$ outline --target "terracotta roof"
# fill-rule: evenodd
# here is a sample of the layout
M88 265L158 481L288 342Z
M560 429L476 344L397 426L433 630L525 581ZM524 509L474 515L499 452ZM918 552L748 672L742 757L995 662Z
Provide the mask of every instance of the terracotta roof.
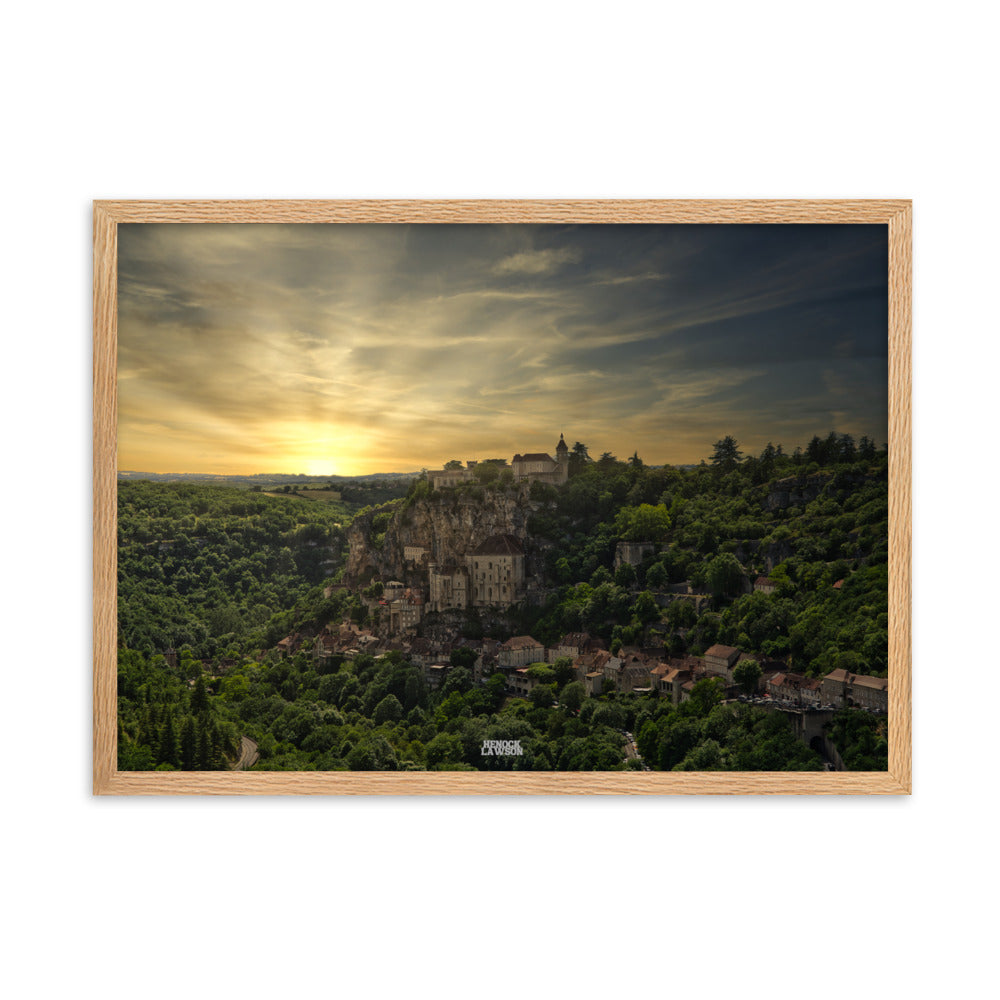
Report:
M853 685L878 690L888 690L888 682L887 678L880 678L867 675L859 675L854 676Z
M588 646L594 642L589 633L583 632L565 634L560 641L559 645L562 646L574 647L580 650L585 650Z
M739 652L736 648L719 644L715 644L704 653L706 657L710 656L727 659L735 655Z
M540 643L529 636L513 637L504 642L500 648L505 650L524 649L529 648L542 647Z
M845 669L839 668L834 670L825 676L823 680L829 680L838 683L850 682L852 676Z
M698 672L704 668L704 663L702 658L691 656L687 656L679 658L671 658L669 662L671 666L684 670L690 670L693 672Z
M500 555L523 554L524 550L520 541L515 537L509 534L498 534L489 537L484 541L473 551L473 555Z
M773 585L773 581L769 577L763 576L759 576L755 582L755 586L761 585L762 586Z

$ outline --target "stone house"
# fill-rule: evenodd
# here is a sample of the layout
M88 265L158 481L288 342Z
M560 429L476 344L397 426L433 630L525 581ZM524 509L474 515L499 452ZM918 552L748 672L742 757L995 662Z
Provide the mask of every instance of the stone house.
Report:
M416 628L422 618L424 609L424 601L420 592L407 589L400 597L389 604L390 620L390 631L396 633Z
M556 645L548 649L547 654L548 663L554 663L556 659L563 657L569 657L574 660L585 653L598 649L600 644L587 633L571 633L562 637Z
M838 707L847 704L852 676L846 669L836 669L822 678L821 689L824 704L831 704Z
M819 707L822 702L822 680L818 678L809 678L801 685L800 692L802 704L807 707Z
M434 563L430 563L428 576L429 592L428 608L433 611L442 611L453 608L464 609L469 606L469 585L467 567L449 564L439 567Z
M768 695L776 700L793 702L804 707L817 706L822 702L822 682L817 679L811 679L796 673L786 671L775 674L766 681L765 689Z
M859 674L854 676L851 694L856 706L884 712L888 711L888 679Z
M428 552L424 546L411 545L404 546L403 555L404 561L411 564L417 564L423 561Z
M318 666L324 667L328 666L337 652L338 648L337 637L333 635L328 625L318 634L313 647L313 657Z
M690 672L676 667L671 667L662 677L660 686L662 695L669 698L676 707L680 702L682 685L692 679Z
M716 644L707 649L704 655L705 667L707 671L724 677L728 685L733 683L732 671L740 656L739 649L721 644Z
M888 711L888 679L859 674L852 674L843 669L837 669L826 675L822 680L822 694L824 702L839 707L843 705L866 708L876 711Z
M453 487L469 481L473 480L476 461L468 461L466 468L436 470L428 472L428 479L433 488Z
M498 665L502 668L513 668L524 667L532 663L544 661L544 646L529 636L518 636L510 638L500 646L497 656Z
M527 698L531 692L539 683L536 679L529 676L527 667L522 667L512 670L507 676L507 689L517 696Z
M425 666L423 670L425 680L428 686L432 689L439 689L443 684L448 672L449 668L448 664L434 663Z
M616 657L609 659L604 668L604 678L614 684L615 690L621 693L629 693L635 688L649 688L651 663L639 653L633 652L620 658Z

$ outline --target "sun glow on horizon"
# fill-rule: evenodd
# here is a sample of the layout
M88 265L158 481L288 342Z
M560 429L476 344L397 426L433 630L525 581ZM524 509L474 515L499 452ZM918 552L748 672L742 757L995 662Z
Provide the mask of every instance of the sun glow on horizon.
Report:
M758 453L769 440L790 450L830 431L888 439L886 234L881 226L808 226L184 225L123 224L119 227L118 404L120 470L168 473L362 475L441 468L444 462L553 451L560 432L588 446L591 457L639 455L647 464L691 464L710 457L714 442L731 433L746 453Z

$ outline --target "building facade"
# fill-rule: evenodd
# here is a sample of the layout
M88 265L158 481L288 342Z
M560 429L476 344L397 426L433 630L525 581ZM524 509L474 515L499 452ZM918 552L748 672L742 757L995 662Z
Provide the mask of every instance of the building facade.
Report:
M556 448L556 455L554 459L547 453L537 453L515 454L510 465L515 481L528 483L536 481L559 485L568 481L569 451L562 434ZM435 470L428 473L428 480L435 489L457 486L474 480L477 461L468 460L465 468Z
M498 665L502 668L515 668L524 667L532 663L544 661L545 650L543 645L529 636L519 636L510 638L500 646L497 656Z
M525 482L543 482L558 486L568 480L568 458L569 450L561 433L556 449L556 458L554 459L547 453L514 454L511 464L515 480Z
M519 540L510 534L493 535L479 545L466 559L468 575L471 584L470 593L471 604L475 607L504 606L516 603L523 596L525 579L524 550Z

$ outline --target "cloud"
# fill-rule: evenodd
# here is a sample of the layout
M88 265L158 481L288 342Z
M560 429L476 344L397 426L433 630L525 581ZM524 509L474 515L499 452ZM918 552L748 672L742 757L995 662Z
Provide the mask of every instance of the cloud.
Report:
M725 433L793 446L829 429L829 421L886 439L886 315L884 234L864 232L865 227L447 226L121 226L119 273L119 410L121 467L167 471L297 471L329 461L328 471L367 472L428 467L451 457L552 449L560 431L598 452L639 453L649 461L696 461Z
M580 251L573 247L562 247L527 251L516 253L497 262L494 269L499 274L544 275L554 273L569 264L574 264L580 260Z

